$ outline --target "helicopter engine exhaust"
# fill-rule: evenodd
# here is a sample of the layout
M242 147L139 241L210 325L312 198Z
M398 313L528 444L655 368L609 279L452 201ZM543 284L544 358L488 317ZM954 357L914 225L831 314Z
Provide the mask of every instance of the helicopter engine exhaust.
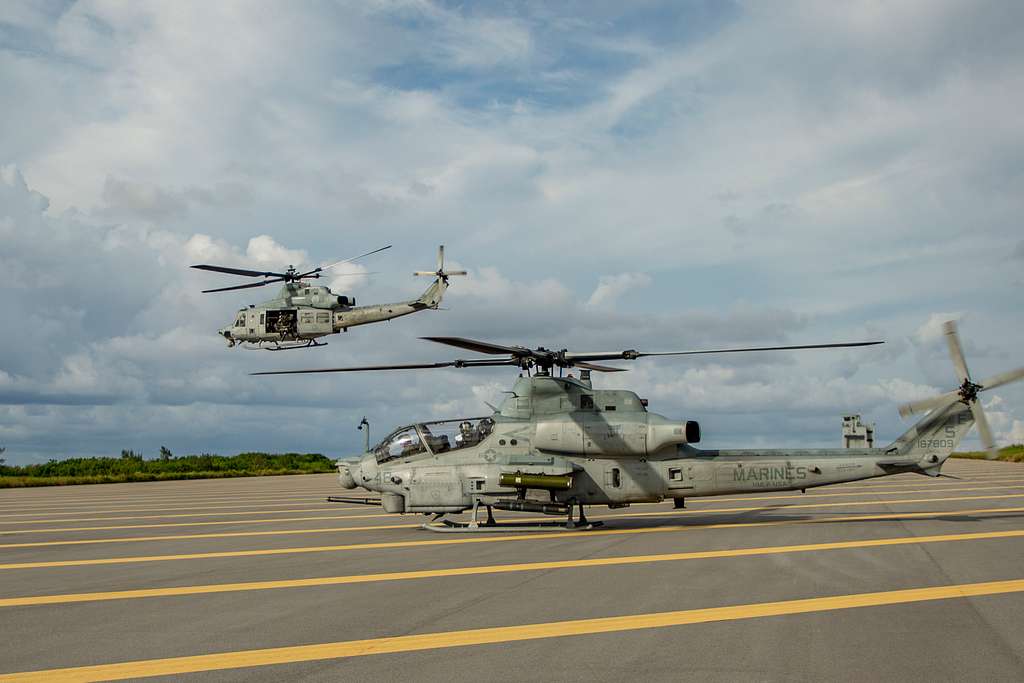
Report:
M651 421L648 426L647 448L650 453L666 446L676 444L691 444L700 442L701 436L699 423L695 421L675 422L666 420L657 422Z

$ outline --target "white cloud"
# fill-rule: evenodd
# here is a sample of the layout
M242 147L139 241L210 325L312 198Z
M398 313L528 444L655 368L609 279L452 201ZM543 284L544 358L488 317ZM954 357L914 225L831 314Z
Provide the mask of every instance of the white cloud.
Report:
M1014 420L1010 430L1005 434L1001 436L1005 443L1012 444L1024 444L1024 420Z
M587 302L588 306L595 307L613 303L621 296L630 290L651 285L651 279L646 273L622 273L616 275L602 276L598 285L593 292Z
M287 265L301 266L308 263L308 257L306 251L288 249L279 244L269 235L260 235L249 239L246 249L246 256L258 263L270 266L283 267Z
M951 313L932 313L924 324L918 328L914 335L917 342L923 344L928 344L944 338L943 325L948 321L958 321L963 317L963 313L959 312Z
M449 357L414 338L426 334L457 334L525 344L662 349L882 337L891 342L880 349L641 363L614 382L658 391L666 413L701 413L718 437L756 443L832 443L831 412L873 409L881 431L899 429L893 407L952 381L938 326L958 309L970 316L963 330L974 375L1002 371L1024 332L1019 309L1019 267L1022 164L1024 61L1021 8L1003 3L927 3L880 11L870 3L716 6L695 16L685 5L636 10L634 6L452 6L416 1L359 6L278 4L255 13L243 5L77 3L56 13L31 2L4 11L16 49L0 50L0 91L5 113L0 169L0 291L21 331L4 345L0 435L18 434L15 449L59 452L53 433L113 452L137 413L140 439L166 438L172 425L199 448L230 447L283 411L297 428L265 436L289 448L362 440L354 425L365 412L377 423L429 417L430 408L472 411L488 378L447 371L430 376L326 377L258 381L245 375L255 367L350 364ZM237 307L273 296L271 291L200 295L230 278L187 270L195 262L267 269L321 264L385 242L397 245L384 259L339 268L323 282L364 302L406 299L424 288L408 274L427 265L441 240L472 274L454 281L444 308L331 338L328 349L285 357L227 352L214 333ZM650 277L660 284L618 311L614 300ZM352 418L348 436L318 425ZM1024 396L1012 386L1003 395L1016 406ZM999 433L1011 437L1017 417L1010 416ZM118 398L137 401L134 414Z

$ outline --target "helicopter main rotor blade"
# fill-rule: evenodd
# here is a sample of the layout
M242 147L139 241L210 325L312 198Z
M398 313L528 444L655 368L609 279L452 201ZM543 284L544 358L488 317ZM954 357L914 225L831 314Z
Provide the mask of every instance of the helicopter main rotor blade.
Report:
M959 394L956 390L941 395L920 400L901 405L898 410L901 417L905 418L911 415L931 410L942 409L959 400Z
M990 460L997 454L994 438L982 405L977 399L970 402L969 406L977 426L980 439L984 449L988 454Z
M1018 368L1018 369L998 374L991 377L979 383L983 390L988 390L1016 381L1024 377L1024 368Z
M520 357L533 355L532 351L524 347L514 347L506 346L459 337L421 337L421 339L465 349L480 353L496 355L510 355Z
M943 330L951 359L957 372L957 378L959 382L970 381L970 376L963 353L955 321L948 321L943 324Z
M884 340L864 342L837 343L806 345L796 345L765 347L755 347L703 350L668 352L641 352L634 350L629 350L618 352L607 352L565 353L565 359L573 361L608 360L621 359L632 360L643 357L660 356L674 356L771 351L794 350L828 348L858 347L883 344Z
M202 293L210 293L244 289L249 288L260 287L277 282L285 281L285 278L279 277L258 282L241 285L219 288L206 290L202 290Z
M452 367L472 367L518 365L517 361L509 360L457 360L444 362L394 365L349 367L277 371L266 371L250 373L250 375L274 375L351 372L395 370L434 369Z
M608 373L613 372L623 372L628 371L628 369L601 365L585 362L577 362L572 365L578 368L595 371Z
M342 264L352 262L370 255L392 248L393 245L388 245L357 256L335 262L331 264L319 267L297 276L298 279L311 276L312 275L335 267Z
M203 264L189 266L192 268L213 272L256 277L285 277L284 273L265 271L257 271L245 269L234 268Z

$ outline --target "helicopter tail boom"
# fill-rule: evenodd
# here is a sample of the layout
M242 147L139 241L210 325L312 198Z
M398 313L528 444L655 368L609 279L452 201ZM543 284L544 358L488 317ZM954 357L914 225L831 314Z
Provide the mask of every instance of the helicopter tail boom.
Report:
M938 476L942 465L950 456L975 422L970 407L958 401L931 412L911 427L886 448L886 454L893 456L892 461L878 463L883 466L888 462L894 466L904 466L914 471L933 476Z

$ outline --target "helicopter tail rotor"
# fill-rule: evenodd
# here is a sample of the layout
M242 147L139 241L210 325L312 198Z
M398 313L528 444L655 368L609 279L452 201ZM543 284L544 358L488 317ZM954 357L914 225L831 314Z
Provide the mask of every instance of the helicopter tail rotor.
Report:
M913 414L929 411L940 412L957 402L963 403L970 409L972 417L977 425L980 439L989 459L994 459L999 455L992 432L979 397L980 392L989 390L1024 378L1024 368L1004 372L977 383L972 381L963 353L955 321L949 321L942 325L949 353L960 385L956 390L937 396L901 405L899 411L901 416L907 417Z
M440 245L438 250L437 271L415 271L413 276L426 276L435 277L447 285L449 276L464 276L469 274L464 270L452 270L446 271L444 267L444 245Z

